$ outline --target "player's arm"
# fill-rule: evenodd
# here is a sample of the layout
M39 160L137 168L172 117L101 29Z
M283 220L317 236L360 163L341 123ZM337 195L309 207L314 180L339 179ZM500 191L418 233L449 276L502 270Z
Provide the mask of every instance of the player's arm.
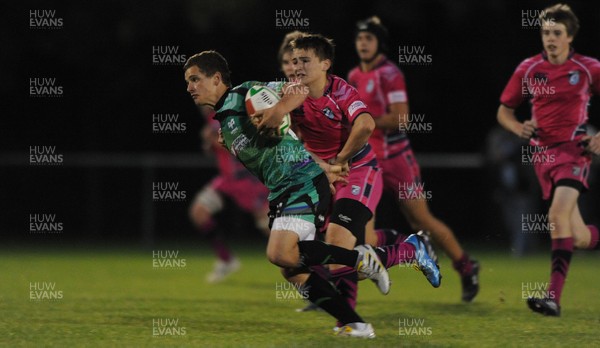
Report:
M348 176L349 168L346 163L346 166L330 164L326 162L318 156L310 151L307 151L313 159L321 168L327 176L329 183L331 193L333 196L336 192L334 184L337 182L348 183L348 180L344 177Z
M500 125L507 130L515 134L521 138L525 139L529 139L533 136L535 136L536 127L537 127L535 120L528 120L521 123L517 119L515 115L514 109L508 107L503 104L501 104L498 110L497 115L497 119Z
M355 118L348 138L344 146L332 163L344 166L347 165L348 161L367 143L370 136L375 128L375 122L372 116L368 112L363 112Z
M409 108L408 103L402 102L397 102L389 105L389 112L377 118L374 118L374 121L377 128L385 130L398 130L401 125L405 129L408 123L408 117Z
M264 131L270 129L277 129L280 125L285 115L302 105L302 104L308 95L303 85L299 83L292 82L293 83L286 83L282 89L283 95L279 102L271 108L263 110L262 112L258 112L250 116L254 117L262 115L262 118L257 127L259 131Z
M583 141L587 143L586 149L587 151L596 155L600 155L600 132L593 136L589 135L583 136ZM591 68L592 74L592 80L591 89L594 94L600 95L600 63L596 60Z

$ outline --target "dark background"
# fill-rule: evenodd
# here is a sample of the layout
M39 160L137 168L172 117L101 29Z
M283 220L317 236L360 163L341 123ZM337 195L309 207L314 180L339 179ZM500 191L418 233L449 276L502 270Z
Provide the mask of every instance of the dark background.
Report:
M425 46L425 53L433 55L431 66L403 65L412 113L424 114L433 127L432 133L410 135L416 154L455 153L483 154L488 132L496 125L496 112L501 91L519 62L541 51L539 31L521 27L522 11L538 11L555 2L543 1L302 1L245 1L209 0L205 1L36 1L0 5L1 89L0 151L2 179L0 183L0 232L3 240L29 244L52 243L144 243L200 240L187 218L187 207L196 192L217 172L212 165L204 166L198 134L203 121L185 90L181 65L152 65L152 46L175 46L188 57L203 50L216 49L228 59L234 82L281 79L275 55L286 30L275 26L275 13L279 10L301 10L301 17L309 20L307 31L321 33L336 40L336 59L333 72L344 77L357 62L353 38L355 21L376 14L390 30L389 57L397 62L397 46ZM453 227L462 239L495 246L507 237L493 202L489 168L436 168L424 166L423 175L427 188L433 192L432 210ZM600 58L600 2L569 1L582 25L574 44L579 53ZM260 240L248 217L235 209L220 217L230 236ZM187 202L151 202L151 180L178 182L187 193ZM29 214L52 213L64 224L64 232L56 235L31 235L28 230ZM28 159L29 146L54 145L65 160L61 166L29 166ZM152 132L152 113L176 113L188 128L183 134L156 134ZM60 98L33 98L29 96L29 78L54 77L65 92ZM197 154L199 159L188 167L161 164L156 168L137 166L143 155L159 153L166 158L181 154ZM56 9L56 17L64 19L63 27L50 31L29 28L30 10ZM382 213L382 224L405 226L394 209ZM593 97L590 112L591 123L600 125L599 97ZM110 154L124 154L124 163L111 161ZM150 209L155 219L144 222L142 214ZM600 214L594 206L586 216L594 218ZM526 104L519 111L524 118L528 112ZM104 157L103 166L93 161ZM153 230L153 238L148 238L148 229Z

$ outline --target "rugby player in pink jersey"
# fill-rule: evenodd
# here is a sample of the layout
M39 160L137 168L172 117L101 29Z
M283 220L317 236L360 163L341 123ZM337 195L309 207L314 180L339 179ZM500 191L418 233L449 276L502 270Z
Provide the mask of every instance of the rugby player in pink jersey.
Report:
M216 159L219 174L197 194L189 210L190 217L195 226L208 240L217 257L213 270L207 275L206 280L210 283L220 282L240 268L240 262L232 253L221 237L217 233L217 225L213 216L225 207L225 196L236 204L244 211L254 216L256 228L269 235L268 200L269 190L257 179L234 157L223 147L218 142L219 123L211 118L215 111L202 110L206 120L206 124L201 132L204 151L208 153L214 153Z
M328 73L333 63L334 51L332 41L320 35L307 34L299 37L291 42L295 75L299 82L308 88L309 93L303 104L292 113L292 123L300 129L305 148L313 154L323 163L342 167L347 174L347 183L336 182L335 189L334 203L325 237L327 243L351 249L357 244L365 244L365 226L372 217L382 193L381 171L377 164L376 156L368 142L375 125L366 105L361 101L355 88L339 77ZM433 286L438 288L441 278L437 266L426 251L431 248L421 235L415 235L402 243L394 245L395 252L378 254L387 268L400 263L415 262ZM356 304L357 274L351 267L330 265L331 280L346 298L353 308ZM264 117L259 125L259 129L272 129L279 125L281 119Z
M580 193L588 190L587 180L592 156L600 154L600 135L590 136L586 134L587 108L591 94L600 94L600 61L575 53L571 45L579 28L578 19L568 5L558 4L541 11L541 36L543 47L542 53L526 59L516 69L502 93L497 118L503 127L522 138L530 139L530 148L534 149L530 157L542 189L543 198L550 201L548 216L552 249L550 282L545 297L528 297L527 304L532 311L551 316L560 316L562 292L574 248L583 249L599 249L599 235L597 226L585 225L577 203ZM532 119L521 122L515 117L515 109L528 98L532 106Z
M369 140L382 169L383 179L383 188L397 196L402 187L421 188L421 180L420 169L406 133L400 129L400 122L406 122L409 108L404 76L398 67L385 56L388 36L388 32L377 16L358 22L355 37L355 46L360 59L360 64L349 72L348 82L357 88L360 99L368 105L376 126ZM462 289L462 301L471 302L479 290L479 262L470 259L468 255L461 247L451 229L431 213L425 199L408 199L400 197L400 209L414 231L424 230L429 232L434 241L443 249L453 262L454 267L461 277ZM391 244L406 237L392 229L376 229L377 246ZM367 243L374 244L368 238Z

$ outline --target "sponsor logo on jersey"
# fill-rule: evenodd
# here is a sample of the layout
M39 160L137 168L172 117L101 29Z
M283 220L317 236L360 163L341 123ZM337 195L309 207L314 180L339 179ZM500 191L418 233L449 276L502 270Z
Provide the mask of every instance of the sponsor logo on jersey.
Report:
M354 195L359 195L360 193L360 187L356 185L352 185L351 189L351 193Z
M572 168L572 174L576 176L579 176L581 172L581 167L576 166Z
M579 71L575 70L576 71L570 71L569 74L569 82L571 85L575 85L579 82L580 78L580 76Z
M368 83L367 84L366 89L367 93L371 93L374 89L374 83L373 79L369 79Z
M235 121L236 120L232 119L228 121L228 126L231 130L232 129L235 127Z
M237 137L236 137L232 143L231 147L231 151L233 155L237 157L239 153L245 149L250 143L250 142L249 138L245 136L247 135L241 134Z
M356 101L355 101L349 106L348 111L349 115L353 115L355 111L361 108L366 108L366 106L362 101L358 100Z

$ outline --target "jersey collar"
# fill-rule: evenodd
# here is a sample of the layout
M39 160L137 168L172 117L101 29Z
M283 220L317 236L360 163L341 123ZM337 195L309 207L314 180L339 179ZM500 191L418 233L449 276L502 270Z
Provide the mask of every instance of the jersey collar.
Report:
M571 59L575 52L573 47L570 47L570 50L568 55L567 60ZM548 61L548 57L546 52L544 49L541 54L542 54L542 58L547 61Z
M213 115L213 119L218 120L216 121L221 121L220 117L219 116L219 111L223 106L227 97L232 89L230 88L229 87L221 97L214 107L215 114Z

